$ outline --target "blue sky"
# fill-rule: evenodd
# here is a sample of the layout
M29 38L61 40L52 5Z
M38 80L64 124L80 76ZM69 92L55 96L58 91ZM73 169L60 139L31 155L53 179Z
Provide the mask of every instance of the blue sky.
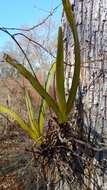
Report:
M55 7L62 2L60 1L62 0L0 0L0 27L15 27L19 28L23 26L32 26L38 23L40 19L44 18L49 14L48 11L52 10L50 9ZM4 33L0 32L0 49L2 49L2 48L9 39ZM58 23L60 23L61 13L61 6L57 11L54 16L55 21Z

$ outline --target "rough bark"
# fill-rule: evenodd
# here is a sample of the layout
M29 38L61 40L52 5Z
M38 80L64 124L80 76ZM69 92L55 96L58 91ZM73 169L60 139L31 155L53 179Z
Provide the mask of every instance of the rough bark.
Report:
M84 105L84 109L88 117L89 126L96 129L103 137L103 142L107 143L107 87L107 0L71 0L71 6L73 7L78 30L79 37L81 48L81 58L82 62L81 71L81 81L83 100ZM72 78L74 61L74 51L73 40L72 35L64 14L63 13L62 20L64 32L65 52L65 60L67 63L65 67L66 83L66 90L68 91L70 87L72 82ZM103 157L107 157L107 155L103 153Z

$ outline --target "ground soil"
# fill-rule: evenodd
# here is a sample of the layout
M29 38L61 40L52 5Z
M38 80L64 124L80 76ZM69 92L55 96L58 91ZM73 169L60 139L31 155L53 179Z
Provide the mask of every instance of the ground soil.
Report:
M31 154L27 151L26 150L32 145L32 141L30 141L28 137L16 126L13 131L9 130L6 133L6 130L4 134L2 130L2 134L0 136L0 190L22 190L27 189L24 184L25 182L21 175L22 175L23 171L26 171L26 167L29 162L31 159ZM12 127L14 126L10 126L10 128Z

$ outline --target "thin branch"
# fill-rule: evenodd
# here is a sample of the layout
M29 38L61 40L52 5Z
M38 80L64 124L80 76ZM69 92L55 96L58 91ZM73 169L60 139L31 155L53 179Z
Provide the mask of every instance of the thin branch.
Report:
M10 36L14 41L17 45L25 57L27 61L34 76L36 79L36 76L33 68L30 62L30 61L27 56L24 50L19 43L12 34L5 29L1 28L0 29L0 30L4 32Z
M16 33L12 35L14 36L13 37L17 36L18 35L22 36L31 42L35 44L45 51L47 53L53 57L53 58L57 58L50 52L49 52L47 48L46 48L38 42L37 42L34 40L25 35L26 34L20 33Z
M51 13L38 24L33 26L33 27L27 29L21 28L15 28L11 27L13 28L7 27L2 27L3 30L14 30L28 32L34 30L34 29L39 27L45 23L49 18L50 17L54 14L57 9L62 5L60 3L59 5L55 7Z

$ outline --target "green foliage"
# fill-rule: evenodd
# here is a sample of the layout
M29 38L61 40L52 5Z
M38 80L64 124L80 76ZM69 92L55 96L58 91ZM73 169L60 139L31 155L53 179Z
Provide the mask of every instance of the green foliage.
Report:
M40 129L40 133L42 134L43 132L45 121L45 112L47 107L47 103L45 99L42 99L42 100L39 113L39 117L38 121ZM53 63L51 67L49 72L48 73L47 79L45 84L45 88L46 92L48 92L51 84L51 80L53 77L55 73L56 67L56 63Z
M31 138L34 140L37 140L38 138L36 134L35 133L25 121L13 111L5 106L1 104L0 105L0 113L4 113L8 115L9 115L9 117L13 118L19 125L30 137Z
M20 73L21 74L29 81L34 89L38 92L41 97L45 99L49 107L51 107L56 114L59 118L61 121L62 116L58 106L57 104L58 103L53 100L53 99L46 91L40 83L36 77L37 76L33 76L31 72L26 69L22 64L18 63L18 61L17 61L8 55L6 54L4 54L4 58L6 62L7 62L11 65L15 67Z
M63 116L63 120L66 121L66 103L65 96L64 81L64 65L63 50L64 52L63 47L63 38L62 29L63 28L59 27L58 40L57 56L56 61L56 89L58 100L58 102L59 108Z
M44 117L45 111L47 107L47 103L46 103L45 99L42 100L39 113L39 120L37 121L35 112L32 104L31 99L27 90L25 90L25 98L27 110L29 122L29 124L24 121L23 119L10 109L5 106L1 104L0 105L0 113L4 113L6 114L17 122L19 125L30 137L31 138L39 144L41 144L43 140L43 136L44 124L45 119ZM48 75L45 86L45 90L48 91L50 87L51 81L52 78L55 72L56 68L56 64L54 62L51 67L49 72Z
M44 89L43 87L38 80L36 76L32 76L34 75L29 71L21 64L17 61L8 55L6 53L4 56L4 60L15 68L30 82L32 86L39 94L42 98L42 103L40 109L39 117L38 121L36 120L34 112L30 98L28 92L26 92L26 104L30 123L30 127L18 116L13 112L2 105L0 105L0 112L6 113L14 118L24 130L28 133L30 137L37 140L38 139L42 139L41 136L43 137L44 125L45 118L44 120L45 111L47 106L47 105L51 108L56 115L58 119L59 123L63 123L67 122L68 116L73 107L77 90L78 84L79 84L80 68L80 62L81 64L80 57L80 50L78 36L75 20L71 7L69 0L62 0L64 10L69 24L73 34L74 40L75 65L74 69L74 73L71 87L67 102L66 103L64 84L64 61L63 50L63 33L61 27L59 27L58 40L57 53L56 64L54 63L51 68L49 72L47 80ZM57 101L56 101L50 96L48 92L51 81L51 79L54 73L56 73L56 87Z
M26 90L25 92L25 96L26 104L28 115L29 120L32 131L34 131L34 132L39 139L40 136L38 123L36 119L35 114L31 101L29 94Z
M81 60L80 55L80 47L79 42L77 29L74 16L73 12L71 8L71 6L69 0L62 0L63 5L67 20L72 31L74 40L74 47L75 61L75 65L73 77L72 84L69 95L67 103L67 116L71 110L73 107L73 106L75 99L76 94L79 83L80 71Z

